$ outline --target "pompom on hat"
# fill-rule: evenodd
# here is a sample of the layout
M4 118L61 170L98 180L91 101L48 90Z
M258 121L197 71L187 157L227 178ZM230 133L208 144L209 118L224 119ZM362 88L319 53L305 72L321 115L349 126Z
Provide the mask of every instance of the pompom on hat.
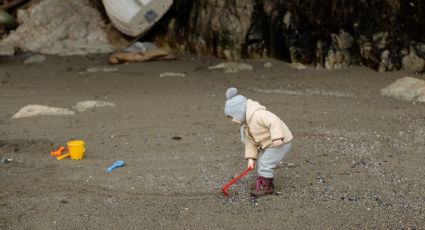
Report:
M233 88L228 88L226 92L226 99L227 99L225 103L224 112L226 116L230 116L242 122L245 122L246 118L246 112L247 98L241 95L236 94L238 93L238 92L236 88L232 87Z

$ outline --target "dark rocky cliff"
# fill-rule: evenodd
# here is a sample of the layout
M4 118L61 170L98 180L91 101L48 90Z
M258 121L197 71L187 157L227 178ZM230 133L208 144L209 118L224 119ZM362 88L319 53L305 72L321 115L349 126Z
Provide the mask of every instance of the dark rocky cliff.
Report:
M176 0L172 9L147 37L155 37L168 45L175 50L203 55L211 55L226 59L232 59L266 57L271 57L293 62L299 62L321 66L331 69L344 68L350 65L364 65L380 71L389 71L403 68L415 72L422 72L424 68L425 46L425 3L420 0L403 1L399 0L332 0L328 1L306 0L214 0L206 1Z
M346 68L351 65L364 65L379 71L388 71L402 69L413 72L423 72L425 64L425 2L418 0L330 0L326 1L312 0L205 0L201 1L189 0L174 0L173 7L152 29L147 35L141 38L142 42L153 40L177 52L211 56L232 60L247 58L271 57L291 62L298 62L333 69ZM93 5L104 13L103 18L107 19L101 0L89 0Z

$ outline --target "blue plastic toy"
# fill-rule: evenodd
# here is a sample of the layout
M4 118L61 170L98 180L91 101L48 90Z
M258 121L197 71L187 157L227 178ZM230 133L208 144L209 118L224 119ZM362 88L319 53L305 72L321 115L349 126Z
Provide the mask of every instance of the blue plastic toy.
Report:
M119 167L122 167L124 165L124 161L120 160L117 160L119 161L115 161L109 168L108 167L106 171L109 172L110 172L115 169Z

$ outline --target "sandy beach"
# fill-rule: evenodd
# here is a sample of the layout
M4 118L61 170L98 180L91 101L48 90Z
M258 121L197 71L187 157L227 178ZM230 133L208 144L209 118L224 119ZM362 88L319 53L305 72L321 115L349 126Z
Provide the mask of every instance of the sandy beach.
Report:
M246 60L255 69L236 73L226 73L208 68L221 60L183 56L171 61L159 61L107 66L105 56L62 57L48 56L45 62L37 64L23 64L24 57L0 58L0 158L13 159L8 163L0 163L0 229L424 229L425 157L425 104L408 102L381 96L380 90L408 73L400 72L381 73L362 67L331 71L308 66L302 70L292 69L288 63L270 59ZM224 197L220 190L224 184L245 169L244 146L239 140L239 130L223 114L226 88L236 86L244 96L260 102L284 120L294 134L293 149L276 170L276 194L253 201L249 198L248 184L252 181L252 173L228 189L231 197ZM18 119L10 118L25 105L36 104L71 109L78 101L95 100L114 102L117 107L104 107L66 116L40 116ZM49 155L50 151L74 139L85 140L85 157L79 161L68 159L59 161ZM104 170L117 160L125 160L125 165L109 173ZM160 76L164 72L181 73L175 76ZM104 67L117 69L103 72ZM271 68L265 67L264 63L271 63ZM100 71L86 71L98 67Z

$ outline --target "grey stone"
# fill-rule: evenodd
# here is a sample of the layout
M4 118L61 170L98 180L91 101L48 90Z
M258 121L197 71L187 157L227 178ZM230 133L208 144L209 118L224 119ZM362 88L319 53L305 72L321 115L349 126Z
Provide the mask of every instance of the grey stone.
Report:
M425 63L424 59L423 59L418 56L413 52L412 52L408 55L403 57L402 60L403 69L410 72L422 72L424 69Z
M86 72L94 73L101 72L115 72L119 70L118 68L114 67L102 66L98 66L100 67L94 67L88 68L87 67Z
M34 116L45 115L73 115L76 113L73 111L65 108L51 107L43 105L27 105L19 110L16 114L13 115L12 119L25 118Z
M381 94L385 96L388 96L403 100L412 101L425 102L425 81L416 78L410 77L404 77L399 79L387 87L381 90Z
M15 52L13 46L1 45L0 46L0 56L13 56Z
M37 54L35 55L34 55L30 57L24 61L24 64L28 64L41 63L45 61L46 60L46 56L38 54Z
M253 70L253 66L245 63L233 62L223 62L216 65L208 67L208 68L213 70L216 69L221 69L226 73L235 73L246 70L252 71Z
M90 109L92 109L98 107L116 107L116 104L106 101L97 101L89 100L85 101L80 101L72 108L79 112L84 112Z

